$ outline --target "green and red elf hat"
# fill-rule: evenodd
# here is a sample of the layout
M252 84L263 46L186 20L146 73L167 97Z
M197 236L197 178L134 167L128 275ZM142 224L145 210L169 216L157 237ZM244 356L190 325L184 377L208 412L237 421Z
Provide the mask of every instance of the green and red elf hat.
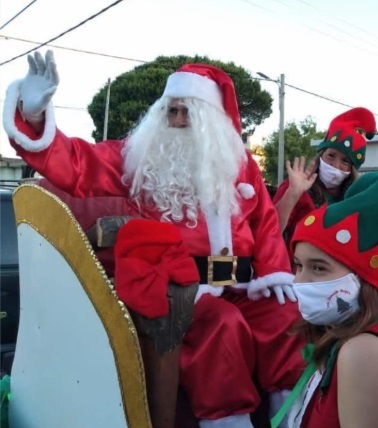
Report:
M373 113L368 109L361 107L357 107L343 113L332 120L324 140L319 144L317 150L320 151L329 148L337 149L349 157L352 162L357 169L364 163L366 150L367 141L373 138L376 132L376 122Z
M296 243L300 241L307 242L317 247L348 267L362 279L378 288L378 172L365 173L353 183L345 194L344 200L330 205L325 205L309 214L298 223L291 242L292 250Z

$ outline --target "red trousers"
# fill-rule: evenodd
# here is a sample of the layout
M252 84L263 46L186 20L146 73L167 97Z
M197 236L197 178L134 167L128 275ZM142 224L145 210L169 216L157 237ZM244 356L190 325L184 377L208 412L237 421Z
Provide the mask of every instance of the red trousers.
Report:
M226 291L220 299L207 294L202 296L195 306L193 323L184 338L181 359L181 384L188 394L193 414L200 419L217 419L231 415L251 413L259 406L260 398L254 380L258 382L260 388L267 392L279 391L285 389L292 389L302 372L304 367L301 350L305 343L297 336L287 334L290 328L300 317L296 303L287 302L284 306L279 305L275 296L257 301L250 301L245 293Z

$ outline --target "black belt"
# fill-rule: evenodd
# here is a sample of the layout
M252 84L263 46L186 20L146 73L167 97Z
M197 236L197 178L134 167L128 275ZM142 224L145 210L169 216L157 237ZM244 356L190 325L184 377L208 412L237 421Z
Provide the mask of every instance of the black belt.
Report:
M195 262L196 262L200 277L200 284L207 284L215 286L219 286L234 285L238 283L245 283L250 281L252 276L251 257L223 256L210 256L206 257L194 257Z

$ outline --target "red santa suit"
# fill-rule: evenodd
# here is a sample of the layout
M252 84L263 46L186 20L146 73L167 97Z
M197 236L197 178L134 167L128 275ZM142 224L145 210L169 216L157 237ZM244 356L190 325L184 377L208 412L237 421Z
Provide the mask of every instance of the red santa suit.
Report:
M295 230L296 226L301 219L310 212L316 208L314 201L309 191L303 192L297 203L291 212L288 220L287 225L283 234L287 249L291 260L293 259L293 254L290 247L290 243ZM284 180L278 188L273 198L273 203L276 204L280 201L286 192L289 186L289 180Z
M297 304L288 301L283 305L279 305L275 296L254 301L249 299L246 291L256 291L278 284L290 284L292 279L290 264L285 245L279 230L277 215L256 163L248 153L248 160L235 185L240 195L240 215L221 217L210 211L199 213L196 227L187 227L186 220L176 223L192 257L218 255L225 249L228 255L240 257L250 257L253 275L251 280L226 287L217 287L202 283L201 294L197 298L192 326L184 338L181 363L181 381L190 398L193 412L200 419L215 419L254 412L260 401L255 382L262 388L269 392L291 389L301 374L303 365L300 349L303 345L300 338L288 335L288 330L299 317ZM51 105L47 110L45 128L41 135L36 135L32 128L22 118L17 106L19 89L16 82L8 91L4 117L11 144L26 162L56 186L77 197L102 196L110 195L128 198L130 188L121 181L124 162L121 152L124 142L118 141L107 141L94 145L77 138L69 138L56 128ZM134 213L146 218L160 220L162 214L152 207L137 206L129 199L129 214Z

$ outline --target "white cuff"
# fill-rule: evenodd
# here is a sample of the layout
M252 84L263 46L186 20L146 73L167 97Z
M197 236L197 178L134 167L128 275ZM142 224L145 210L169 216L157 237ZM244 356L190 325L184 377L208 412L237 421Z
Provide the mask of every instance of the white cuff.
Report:
M224 291L224 287L223 286L219 286L215 287L208 284L200 284L195 299L194 303L197 303L203 294L210 294L215 297L220 297Z
M232 415L224 417L219 419L213 420L204 419L200 420L199 424L200 428L253 428L253 426L249 414L242 414L238 415Z
M47 148L52 142L56 133L56 126L53 103L50 101L45 112L45 127L42 135L38 140L33 140L18 130L15 123L15 118L20 92L20 87L22 80L17 80L10 84L7 90L4 104L3 115L3 126L10 139L12 139L24 149L33 152L39 152Z
M277 272L275 273L269 274L262 277L259 277L255 279L251 280L247 288L249 298L250 297L257 292L264 290L275 285L292 285L294 277L294 275L290 273L284 272Z

